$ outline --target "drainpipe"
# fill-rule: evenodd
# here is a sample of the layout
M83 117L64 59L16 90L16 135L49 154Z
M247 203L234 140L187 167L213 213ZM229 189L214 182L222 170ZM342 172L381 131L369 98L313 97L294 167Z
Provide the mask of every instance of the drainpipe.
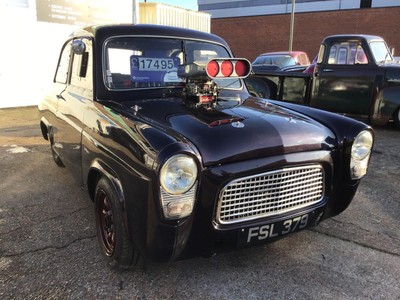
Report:
M290 28L289 46L289 50L290 52L292 51L293 41L294 23L294 18L295 4L295 0L292 0L292 9L291 13Z

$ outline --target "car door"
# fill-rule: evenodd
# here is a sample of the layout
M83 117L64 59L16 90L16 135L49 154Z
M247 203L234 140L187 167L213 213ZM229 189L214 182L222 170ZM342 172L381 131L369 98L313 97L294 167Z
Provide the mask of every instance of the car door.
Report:
M57 115L59 120L56 136L55 134L57 152L65 166L70 169L74 176L78 181L82 182L82 151L81 144L84 125L84 114L87 106L93 102L93 90L92 43L90 39L86 38L72 40L70 71L69 78L65 87L58 95L58 106Z
M337 42L330 45L329 56L316 65L314 74L312 94L310 104L314 107L334 112L364 117L368 117L370 112L373 96L373 88L376 75L376 67L373 63L372 58L367 56L367 52L360 42L347 42Z

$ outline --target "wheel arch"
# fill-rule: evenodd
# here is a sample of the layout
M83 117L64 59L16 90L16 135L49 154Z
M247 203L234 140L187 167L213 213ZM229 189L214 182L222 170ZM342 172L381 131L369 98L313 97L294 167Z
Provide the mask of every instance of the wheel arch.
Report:
M94 199L96 188L98 182L102 177L106 177L110 182L115 190L118 196L119 201L124 204L125 200L124 193L122 185L117 175L108 165L103 162L99 160L95 160L91 165L87 177L87 186L90 197L94 202Z
M400 86L388 86L382 89L378 95L374 103L372 119L372 123L382 125L388 124L389 120L393 120L395 114L400 107Z
M394 112L393 113L393 117L392 115L394 123L397 128L400 129L400 104Z

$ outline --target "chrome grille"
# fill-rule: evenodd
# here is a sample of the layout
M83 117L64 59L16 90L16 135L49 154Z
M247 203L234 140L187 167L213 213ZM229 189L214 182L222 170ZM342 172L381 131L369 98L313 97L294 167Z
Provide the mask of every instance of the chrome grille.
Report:
M324 172L320 165L307 166L282 169L243 178L236 179L228 183L221 192L218 202L216 220L222 224L229 224L263 217L272 216L297 209L306 207L322 201L324 190Z

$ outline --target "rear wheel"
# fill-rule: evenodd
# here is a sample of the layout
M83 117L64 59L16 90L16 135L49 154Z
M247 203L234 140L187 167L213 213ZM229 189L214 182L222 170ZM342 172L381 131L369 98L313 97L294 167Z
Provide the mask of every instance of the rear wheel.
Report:
M400 108L399 106L395 112L394 111L393 118L394 122L396 127L399 129L400 129Z
M138 259L138 255L134 248L129 236L123 216L123 209L114 188L109 181L103 176L99 181L96 187L94 200L95 202L96 226L97 237L100 244L101 251L108 261L109 265L116 267L127 268L136 264Z

